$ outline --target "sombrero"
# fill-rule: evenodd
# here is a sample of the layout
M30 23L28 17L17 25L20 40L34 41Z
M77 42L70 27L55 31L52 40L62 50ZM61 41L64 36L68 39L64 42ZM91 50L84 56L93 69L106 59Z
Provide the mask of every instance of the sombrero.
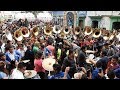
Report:
M25 78L31 78L37 75L37 72L33 70L26 70L24 73Z
M57 63L56 62L56 60L52 58L47 58L43 60L42 65L43 68L48 71L53 71L53 64Z

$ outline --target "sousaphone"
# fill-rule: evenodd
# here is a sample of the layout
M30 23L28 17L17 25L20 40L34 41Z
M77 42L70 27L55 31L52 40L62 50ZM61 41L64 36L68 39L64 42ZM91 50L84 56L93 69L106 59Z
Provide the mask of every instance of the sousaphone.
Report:
M33 35L36 36L39 34L39 27L37 26L35 27L33 27L32 32Z
M7 30L3 32L5 33L2 35L2 39L3 43L7 43L8 40L12 41L13 40L12 35L10 31Z
M107 29L103 34L103 38L105 41L113 38L113 36L110 36L110 33Z
M20 29L19 29L15 31L14 34L14 38L18 41L22 41L23 37L23 35Z
M76 27L74 32L76 36L77 35L80 34L81 30L81 28L80 27Z
M29 37L30 33L27 27L24 27L20 28L20 29L22 33L23 37Z
M64 31L63 29L64 34L69 34L70 32L70 28L68 27L64 27Z
M61 28L60 25L55 25L53 28L53 32L57 34L59 34L61 32Z
M92 34L93 30L90 26L85 26L84 33L85 35L89 35Z
M96 28L95 28L93 32L93 37L95 38L99 38L101 36L102 32L100 29Z
M47 25L44 30L44 34L48 35L48 36L52 34L52 32L53 28L51 26Z

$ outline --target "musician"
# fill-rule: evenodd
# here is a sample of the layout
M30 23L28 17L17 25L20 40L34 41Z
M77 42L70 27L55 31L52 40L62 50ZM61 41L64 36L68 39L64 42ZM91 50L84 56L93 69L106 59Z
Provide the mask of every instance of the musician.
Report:
M68 73L68 72L70 68L68 67L66 67L65 72L62 72L61 69L61 65L57 64L54 64L53 66L54 74L52 76L48 76L48 79L70 79L70 77Z
M108 64L106 72L108 72L110 70L115 70L119 68L118 60L118 56L116 55L114 55Z
M68 73L72 79L72 76L73 78L75 71L76 73L76 64L74 58L74 53L73 49L69 49L69 53L67 57L65 57L62 65L62 71L65 71L65 68L67 67L71 68L70 69Z
M40 44L38 43L40 42L35 42L33 48L34 56L38 50L39 51Z
M92 71L92 79L105 79L105 77L103 73L102 66L102 62L101 61L97 61L95 70ZM102 76L101 74L102 72Z
M38 50L35 56L34 64L35 68L34 69L37 73L37 75L38 73L41 79L45 79L45 70L42 66L42 57L43 53L40 49L39 52Z
M18 62L19 62L20 58L20 54L19 56L12 46L9 46L9 50L6 54L6 60L11 63L10 71L17 66L14 65Z
M55 52L55 47L51 44L53 44L53 40L49 39L48 39L47 43L47 47L46 48L50 50L52 52L52 56L54 56Z
M101 59L98 61L101 61L102 65L102 68L105 75L105 70L107 69L107 65L109 61L109 59L107 55L107 51L106 50L102 50L100 54Z
M5 63L2 61L0 61L0 79L4 79L9 76L6 76L9 74L6 72Z
M25 63L22 62L18 64L17 68L14 69L11 75L11 79L25 79L24 76L24 71L26 70L26 66Z

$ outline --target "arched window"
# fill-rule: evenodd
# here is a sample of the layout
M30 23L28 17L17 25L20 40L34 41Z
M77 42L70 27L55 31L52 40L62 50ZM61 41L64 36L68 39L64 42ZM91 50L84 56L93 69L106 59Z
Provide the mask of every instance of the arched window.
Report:
M72 12L68 12L66 16L67 22L67 26L73 26L74 24L74 14Z

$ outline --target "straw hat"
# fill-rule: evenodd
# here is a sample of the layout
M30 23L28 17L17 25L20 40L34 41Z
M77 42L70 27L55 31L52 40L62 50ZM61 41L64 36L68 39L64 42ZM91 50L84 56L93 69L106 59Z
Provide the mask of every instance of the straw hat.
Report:
M25 78L32 78L37 75L37 72L33 70L26 70L24 73Z
M45 59L44 59L42 63L42 67L46 70L49 71L53 71L53 64L57 63L56 62L56 60L50 57Z

